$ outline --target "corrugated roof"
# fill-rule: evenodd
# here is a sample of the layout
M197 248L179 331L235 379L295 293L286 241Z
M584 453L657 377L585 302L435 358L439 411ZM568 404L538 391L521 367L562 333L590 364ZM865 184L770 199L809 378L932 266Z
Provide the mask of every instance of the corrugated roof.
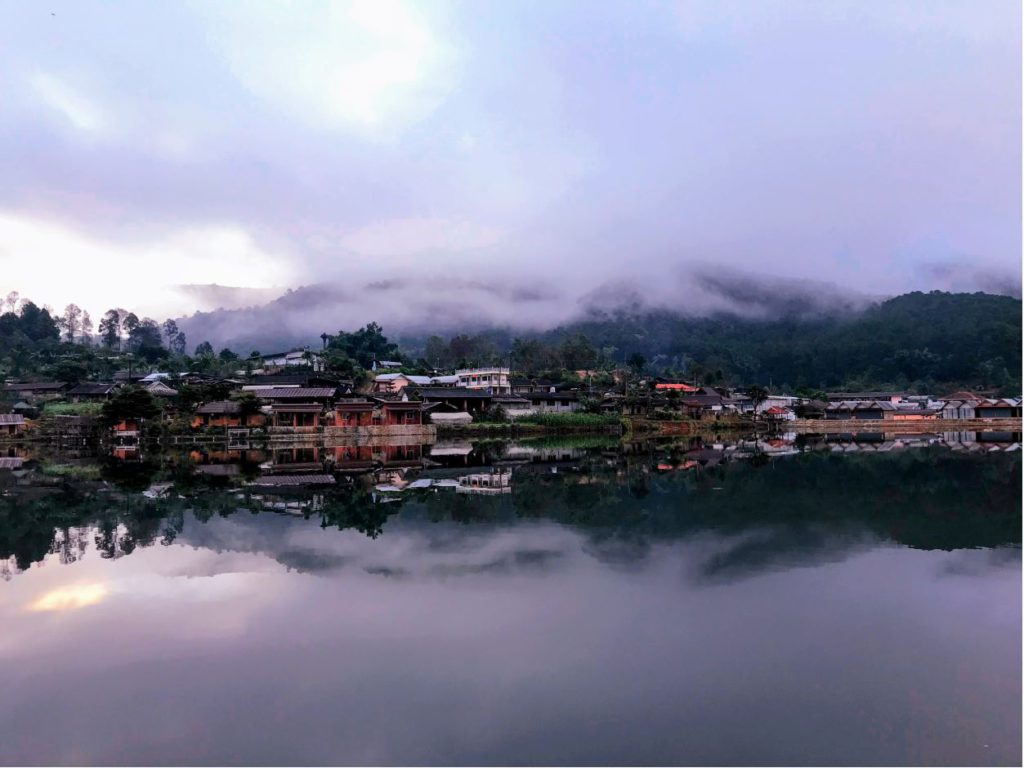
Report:
M49 381L40 381L36 382L10 382L4 385L4 389L8 391L57 391L63 389L65 385L61 382Z
M255 396L264 399L305 399L326 398L335 396L336 392L336 388L316 388L294 387L271 387L266 388L250 390Z
M76 386L67 393L70 395L89 395L108 394L116 389L118 385L111 383L84 383Z
M21 414L7 413L5 414L0 414L0 425L20 425L24 424L24 416Z
M216 401L205 403L195 411L199 414L236 414L240 412L240 403L233 401Z
M419 387L415 390L425 399L489 399L493 398L493 394L489 388L481 389L474 389L458 387Z

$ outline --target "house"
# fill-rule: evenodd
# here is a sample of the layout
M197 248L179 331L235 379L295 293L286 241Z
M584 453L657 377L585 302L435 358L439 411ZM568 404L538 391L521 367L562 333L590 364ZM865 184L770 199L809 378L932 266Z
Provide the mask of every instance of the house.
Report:
M375 359L372 363L371 370L375 371L384 368L400 368L402 365L401 361L383 360L378 361Z
M308 367L316 371L323 370L323 362L322 355L317 352L312 352L306 347L292 349L286 352L275 353L261 356L261 368L265 371L272 372L291 367Z
M555 383L547 379L511 378L511 386L512 394L521 395L529 394L535 392L543 392L554 391L555 387Z
M425 425L425 414L435 406L419 401L374 398L369 400L347 400L336 403L332 413L328 418L329 433L337 436L354 432L368 435L424 432L431 431Z
M111 430L115 439L137 439L140 434L142 426L142 419L123 419L112 425Z
M983 419L994 418L1017 418L1021 417L1021 399L990 399L981 401L976 404L975 411L975 418Z
M227 400L229 401L215 401L203 404L196 409L191 424L192 428L207 427L255 427L262 426L266 421L266 416L261 413L251 414L246 417L243 424L240 402Z
M792 410L786 407L775 405L763 411L764 417L770 421L785 421L794 420L796 417Z
M699 388L682 382L660 382L655 384L655 389L662 392L675 391L682 393L695 393L699 391Z
M9 382L4 385L3 390L4 394L17 399L32 401L60 396L67 389L67 385L61 382L51 381L38 381L34 382Z
M0 437L5 436L14 436L22 433L26 426L24 416L21 414L5 413L7 414L0 414Z
M374 391L381 393L396 393L411 385L416 386L429 386L433 383L431 377L427 376L414 375L401 373L389 373L376 376L374 382Z
M532 392L522 396L531 403L534 413L556 413L575 412L581 408L577 392Z
M903 393L893 392L866 392L862 393L832 393L828 395L829 402L850 401L879 401L886 400L894 404L900 402L903 398Z
M509 367L484 367L478 368L457 370L458 387L470 389L487 389L496 394L511 394L511 387L509 379Z
M472 423L473 417L470 412L448 404L438 403L431 410L429 415L430 423L454 425Z
M477 412L484 411L491 407L494 395L489 389L457 387L417 387L413 391L424 403L451 406L457 410L471 414Z
M825 408L825 420L874 420L891 419L897 410L896 406L891 401L885 400L845 400L847 401L832 402Z
M81 402L102 401L109 400L121 385L116 383L80 383L67 392L67 397L73 402Z
M430 385L434 387L453 387L458 386L459 379L458 376L453 374L454 375L442 375L430 377Z
M324 407L321 403L301 402L275 402L270 407L271 428L284 431L295 432L307 432L312 433L318 431L322 424L322 418Z

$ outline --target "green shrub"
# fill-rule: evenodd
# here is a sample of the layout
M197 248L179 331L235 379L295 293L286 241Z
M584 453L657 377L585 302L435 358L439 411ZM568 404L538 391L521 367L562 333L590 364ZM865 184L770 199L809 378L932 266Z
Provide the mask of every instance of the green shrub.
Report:
M580 412L568 412L564 413L541 413L529 415L517 419L517 423L532 424L549 427L594 427L617 426L619 422L619 417L614 415L597 414Z

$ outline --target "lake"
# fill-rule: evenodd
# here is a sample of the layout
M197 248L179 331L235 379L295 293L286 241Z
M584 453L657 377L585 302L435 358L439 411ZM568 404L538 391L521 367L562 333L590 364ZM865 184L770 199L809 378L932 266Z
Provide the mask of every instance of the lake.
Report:
M1020 764L1021 756L1021 437L898 439L875 435L837 439L619 444L594 438L337 449L303 446L277 451L199 448L187 453L138 452L98 458L12 449L0 462L0 760L5 764Z

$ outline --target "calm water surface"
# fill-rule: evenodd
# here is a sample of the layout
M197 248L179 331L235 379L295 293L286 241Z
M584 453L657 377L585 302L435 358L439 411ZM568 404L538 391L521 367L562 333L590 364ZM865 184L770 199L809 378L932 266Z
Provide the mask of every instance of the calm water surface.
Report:
M0 762L7 764L112 763L202 764L439 763L474 764L1019 764L1021 760L1021 452L952 450L942 445L879 451L854 445L729 447L692 444L618 447L582 440L567 444L442 446L379 460L373 473L344 472L350 454L219 452L84 461L26 455L0 471L0 650ZM331 484L291 486L263 479L290 475L327 475Z

